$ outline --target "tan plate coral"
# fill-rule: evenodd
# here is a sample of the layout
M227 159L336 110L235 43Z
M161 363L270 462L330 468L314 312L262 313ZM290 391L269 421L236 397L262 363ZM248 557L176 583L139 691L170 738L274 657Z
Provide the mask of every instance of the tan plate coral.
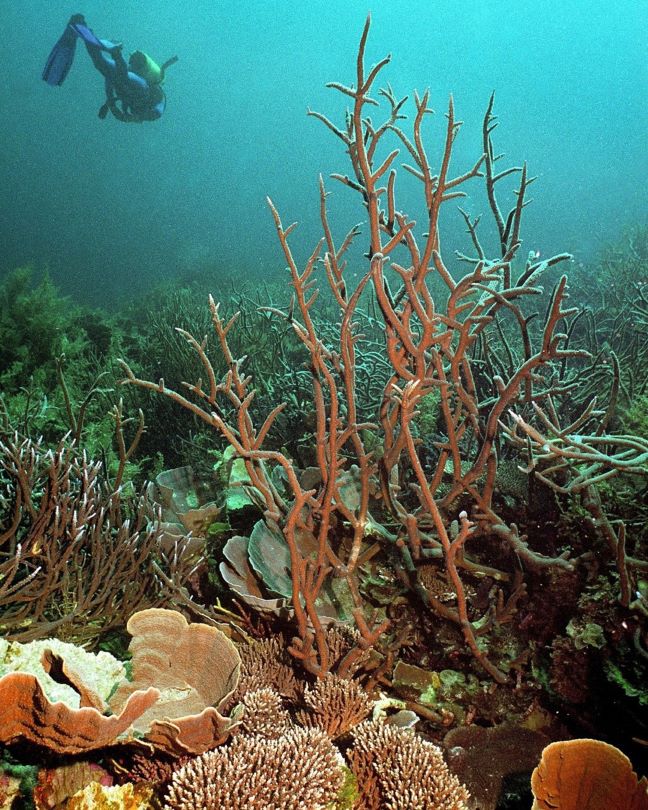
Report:
M114 694L107 702L90 684L95 678L91 664L73 668L66 666L65 651L58 648L55 654L46 649L42 653L43 675L22 671L9 672L0 678L0 743L7 744L24 739L59 753L76 754L130 740L143 738L169 753L200 753L216 746L228 736L232 722L217 711L239 682L240 657L233 644L219 629L200 624L191 624L177 611L150 608L133 615L126 626L133 637L131 643L133 680L117 682ZM62 702L60 696L49 698L43 685L48 673L53 676L55 668L57 677L73 689L76 699L75 705Z
M202 753L225 741L233 722L218 711L235 689L240 675L240 658L235 646L219 629L202 624L190 624L179 612L163 609L149 609L133 614L126 627L133 637L129 648L132 654L132 681L122 683L111 700L113 711L120 711L137 691L153 683L162 692L159 701L134 721L134 729L157 747L177 755Z

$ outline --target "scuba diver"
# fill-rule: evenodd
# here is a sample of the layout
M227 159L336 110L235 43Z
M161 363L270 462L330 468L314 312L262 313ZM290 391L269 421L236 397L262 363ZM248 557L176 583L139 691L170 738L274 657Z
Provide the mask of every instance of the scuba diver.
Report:
M139 51L132 52L127 65L122 53L123 45L98 38L87 25L82 14L75 14L70 19L64 32L52 49L42 74L42 79L52 86L62 85L73 63L77 40L81 38L96 69L104 76L105 82L106 101L99 110L99 118L104 119L110 111L120 122L137 123L159 119L166 107L166 97L161 86L168 67L178 61L178 57L174 56L159 67L146 53Z

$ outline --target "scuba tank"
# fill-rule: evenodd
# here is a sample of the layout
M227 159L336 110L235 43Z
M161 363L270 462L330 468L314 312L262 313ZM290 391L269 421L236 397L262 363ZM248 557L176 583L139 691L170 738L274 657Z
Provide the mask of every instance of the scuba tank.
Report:
M164 79L166 68L178 61L178 57L174 56L159 66L152 58L142 51L134 51L129 58L129 69L144 79L150 85L156 85L161 84Z

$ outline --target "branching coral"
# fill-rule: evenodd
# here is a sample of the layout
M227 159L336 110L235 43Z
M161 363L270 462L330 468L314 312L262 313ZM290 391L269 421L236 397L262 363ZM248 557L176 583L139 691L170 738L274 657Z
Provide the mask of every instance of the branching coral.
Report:
M577 312L567 305L566 277L557 280L543 320L528 309L543 292L538 280L570 257L566 254L519 263L522 215L531 179L525 166L500 170L492 136L496 121L491 98L482 126L483 153L464 172L451 176L449 166L460 126L450 100L441 155L434 169L424 145L424 122L431 112L428 93L416 97L412 134L402 128L404 103L389 88L380 92L388 108L382 124L368 118L378 77L390 57L365 70L368 20L360 42L354 83L329 85L352 101L343 128L319 113L312 113L344 144L353 171L333 177L360 196L368 217L368 264L353 290L344 275L351 247L361 232L355 227L336 245L329 222L326 189L320 184L323 238L300 269L289 244L294 225L285 228L275 207L269 203L295 295L288 311L269 305L265 311L292 329L305 352L311 374L314 460L319 475L307 485L286 453L265 447L284 404L277 404L259 425L253 418L251 381L232 343L237 316L222 318L217 302L210 300L213 327L225 363L222 377L207 355L206 343L179 329L201 363L203 375L183 392L140 378L125 364L126 382L163 394L218 431L245 462L249 486L262 506L267 534L284 548L282 595L290 596L297 631L290 650L308 671L319 677L332 669L321 606L327 587L344 582L359 635L357 642L337 668L338 674L347 676L367 648L376 643L388 624L364 607L359 582L369 536L395 551L399 575L429 610L457 626L471 655L496 681L506 681L506 671L492 661L477 637L512 616L523 591L517 567L573 569L565 554L550 555L534 550L526 537L497 510L497 472L502 445L502 419L511 406L532 415L534 403L567 398L575 381L565 372L569 362L585 363L588 353L571 347L563 327ZM439 216L447 202L463 196L466 183L483 176L499 246L495 258L488 259L478 232L478 221L464 215L473 253L458 258L470 267L459 279L440 254ZM378 333L384 334L382 354L389 361L373 424L360 417L367 411L357 388L363 366L359 320L365 299L374 301ZM418 180L428 216L421 228L397 207L395 162L400 150L386 146L391 137L411 161L402 167ZM339 326L334 331L323 329L315 314L315 272L324 267ZM418 575L418 567L428 562L440 567L454 595L453 605L441 602ZM418 414L433 394L438 401L437 436L427 437L426 461L421 453ZM497 581L488 606L473 607L464 581L474 573ZM502 213L497 195L503 177L519 176L515 203L509 214ZM510 572L484 564L479 543L496 543Z
M239 650L242 664L241 669L241 680L235 697L239 698L246 693L270 687L282 696L294 700L303 692L303 683L296 676L292 661L279 637L275 636L270 638L256 640L248 645L240 645Z
M341 756L323 732L315 730L293 729L277 739L253 737L236 737L231 744L203 755L189 762L174 775L167 795L166 810L325 810L333 805L344 783L343 762Z
M297 712L297 721L304 726L320 728L332 738L344 735L366 718L370 713L374 703L356 681L339 678L329 673L321 679L311 688L306 688L304 695L304 702L308 708Z
M282 736L293 725L289 713L283 705L280 695L272 689L267 687L245 694L241 702L243 713L241 720L241 731L250 736L258 736L270 739L276 739Z
M91 461L74 446L62 441L54 451L47 450L40 442L14 435L0 436L0 512L3 528L0 532L0 629L10 638L23 641L53 636L89 643L110 629L123 627L131 614L144 607L163 605L170 597L155 568L156 558L165 569L171 586L181 584L191 570L180 554L168 567L158 546L160 531L156 523L149 520L149 506L144 495L131 504L125 499L118 480L113 487L103 477L101 463ZM129 452L124 448L124 463Z
M360 797L355 807L359 810L448 810L468 810L469 793L448 769L440 748L409 731L392 725L385 725L373 722L364 722L353 731L354 742L347 755L350 766L357 778Z

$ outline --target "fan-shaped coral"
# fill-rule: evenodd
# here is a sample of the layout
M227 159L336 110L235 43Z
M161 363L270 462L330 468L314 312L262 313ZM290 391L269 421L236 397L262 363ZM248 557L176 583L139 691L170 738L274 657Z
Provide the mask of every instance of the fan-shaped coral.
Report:
M241 661L234 644L218 629L202 624L189 624L181 613L162 609L149 609L135 614L128 622L127 629L133 636L129 649L132 654L132 682L122 682L110 704L117 711L143 684L155 683L162 695L153 707L137 719L133 727L157 747L174 754L201 753L223 742L229 734L231 722L217 711L237 686Z
M590 739L577 739L552 743L544 749L540 763L533 773L531 783L535 799L532 810L552 810L558 807L562 810L648 810L648 783L645 777L639 780L633 770L629 759L617 748L601 741Z
M160 693L156 688L133 692L123 705L120 713L107 717L94 707L71 708L60 702L50 703L35 675L21 672L7 674L0 681L0 739L5 745L22 738L60 753L75 754L113 744L120 738L125 737L135 720L154 704Z
M0 743L10 743L22 738L60 753L79 753L125 741L134 735L143 736L157 747L173 754L201 753L225 740L233 723L217 711L236 686L239 674L240 660L233 643L218 629L204 625L190 625L179 612L161 609L150 609L136 614L129 620L128 629L134 635L131 643L133 682L123 680L108 703L91 683L88 687L87 674L67 666L64 657L47 651L43 653L49 668L55 667L68 685L77 693L74 707L48 697L36 674L21 671L9 673L0 678Z

